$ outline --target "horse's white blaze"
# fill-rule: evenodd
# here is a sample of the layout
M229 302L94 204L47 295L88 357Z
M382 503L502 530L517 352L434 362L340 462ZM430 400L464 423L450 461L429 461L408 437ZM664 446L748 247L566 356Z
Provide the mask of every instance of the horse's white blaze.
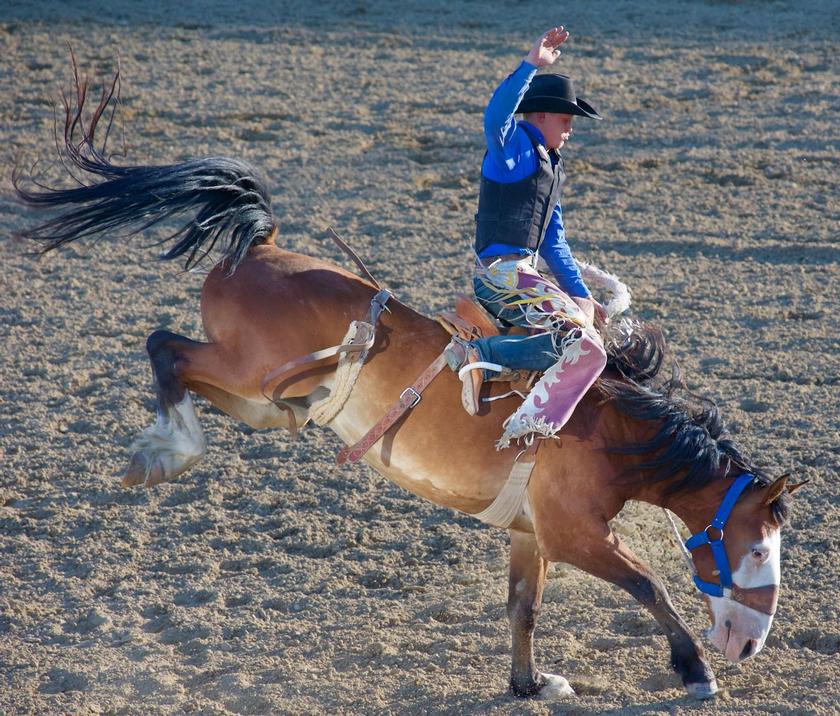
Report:
M756 643L749 656L755 655L762 649L771 628L773 617L725 598L709 597L714 620L714 624L708 634L710 641L725 654L730 661L737 662L750 639ZM744 589L780 584L780 530L774 529L761 541L753 544L747 552L740 560L737 568L733 573L733 582ZM753 550L766 551L767 557L764 561L757 560L753 554Z
M780 585L780 530L774 529L763 540L752 545L747 554L743 555L737 568L733 575L734 582L743 588L750 588L763 586L771 584ZM753 555L753 550L757 550L767 554L767 558L760 564Z

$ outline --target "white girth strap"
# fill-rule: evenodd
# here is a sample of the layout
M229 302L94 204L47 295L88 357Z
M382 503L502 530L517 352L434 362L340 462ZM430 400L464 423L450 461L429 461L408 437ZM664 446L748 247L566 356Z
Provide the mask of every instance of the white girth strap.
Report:
M507 528L523 510L527 501L527 488L536 460L536 453L539 442L535 439L531 446L517 457L514 462L508 477L500 492L494 500L487 508L472 516L479 520L497 527Z

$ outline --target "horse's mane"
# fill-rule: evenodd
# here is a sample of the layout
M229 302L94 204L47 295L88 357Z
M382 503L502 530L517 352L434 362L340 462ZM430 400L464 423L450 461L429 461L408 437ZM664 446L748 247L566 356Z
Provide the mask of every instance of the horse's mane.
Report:
M667 357L667 346L662 332L644 322L626 322L621 339L607 340L608 362L615 377L603 377L595 384L598 391L624 415L634 420L658 423L660 427L648 441L610 449L617 454L649 456L632 470L622 474L622 479L668 482L665 492L671 494L700 490L724 474L748 472L754 476L756 487L761 488L770 485L773 479L749 461L730 437L719 409L713 400L693 393L684 387L678 365L674 362L671 376L663 381L658 374ZM774 519L781 525L788 518L789 502L785 492L771 505Z

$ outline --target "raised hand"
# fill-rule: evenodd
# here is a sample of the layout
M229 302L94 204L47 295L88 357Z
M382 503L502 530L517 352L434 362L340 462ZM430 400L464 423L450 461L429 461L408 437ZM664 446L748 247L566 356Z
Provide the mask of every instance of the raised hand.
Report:
M537 67L541 67L549 65L555 62L559 57L561 52L558 48L568 39L569 34L562 25L551 29L544 33L534 44L525 58L526 61Z

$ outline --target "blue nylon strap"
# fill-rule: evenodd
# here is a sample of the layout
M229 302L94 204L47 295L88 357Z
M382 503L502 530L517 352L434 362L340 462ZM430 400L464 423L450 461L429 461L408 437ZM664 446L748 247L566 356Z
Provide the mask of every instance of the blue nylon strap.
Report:
M724 588L720 585L705 581L698 576L695 575L693 579L698 590L710 596L720 597L724 597Z
M698 547L709 543L710 540L705 530L692 535L689 539L685 541L686 548L690 551Z
M733 482L721 503L715 516L711 523L712 526L722 530L730 514L746 485L753 481L754 476L748 473L741 475Z
M719 579L721 587L731 588L732 584L731 570L729 561L724 546L723 539L711 541L710 544L711 550L716 564L718 568L719 575Z
M709 527L713 527L721 532L717 539L711 539L708 534L708 527L701 532L695 533L685 543L686 548L690 551L705 544L709 544L719 575L720 585L703 580L698 576L694 575L694 583L701 592L711 596L722 597L725 589L729 589L733 586L731 568L723 542L723 530L731 512L745 487L754 480L754 476L748 472L737 477L724 497Z

